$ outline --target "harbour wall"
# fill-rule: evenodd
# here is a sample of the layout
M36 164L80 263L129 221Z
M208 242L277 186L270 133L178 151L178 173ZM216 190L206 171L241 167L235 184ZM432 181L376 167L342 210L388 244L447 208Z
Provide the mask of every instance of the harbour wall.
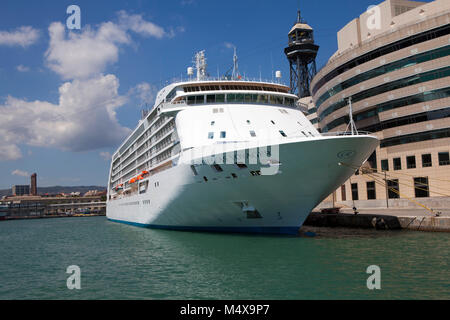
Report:
M409 215L403 211L401 214L394 212L388 214L387 212L382 214L366 212L357 214L351 213L330 213L314 212L310 214L304 224L305 226L326 227L335 227L358 228L366 229L389 230L400 230L404 229L418 231L446 232L450 232L450 216L446 213L441 213L441 216L433 216L423 211L418 214L413 212Z

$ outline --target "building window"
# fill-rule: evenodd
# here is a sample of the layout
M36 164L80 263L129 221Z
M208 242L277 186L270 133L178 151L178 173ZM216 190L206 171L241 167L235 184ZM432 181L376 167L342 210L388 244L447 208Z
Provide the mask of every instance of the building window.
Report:
M251 130L250 133L251 137L256 137L256 135L255 131Z
M389 164L388 159L384 159L382 160L381 161L381 167L382 171L389 171Z
M368 159L367 161L370 165L371 168L376 170L373 170L375 173L377 170L376 171L377 167L377 161L376 152L374 151Z
M398 179L394 179L392 180L388 180L388 198L391 199L395 199L400 198L399 193L399 183Z
M393 166L394 170L401 170L401 158L394 158L393 161Z
M342 185L341 188L341 197L342 201L346 201L346 189L345 185Z
M450 163L449 152L440 152L439 154L438 152L439 164L440 166L449 165L450 165Z
M372 200L376 199L376 197L375 182L373 181L366 183L367 189L367 198L368 200Z
M429 197L429 191L428 178L426 177L418 177L414 179L415 197L418 198L425 197Z
M416 160L415 156L408 156L406 157L407 163L407 167L408 169L412 169L416 168Z
M224 131L223 130L220 134L220 138L226 138L226 132Z
M208 135L208 139L213 139L214 137L214 132L209 132Z
M432 159L431 154L423 154L422 157L422 167L431 167L432 165Z
M288 137L287 136L283 130L279 130L280 134L284 137Z
M359 200L358 193L358 187L357 183L353 183L352 185L351 183L352 199L353 200Z
M221 166L217 164L215 164L211 166L216 172L223 172L223 170Z

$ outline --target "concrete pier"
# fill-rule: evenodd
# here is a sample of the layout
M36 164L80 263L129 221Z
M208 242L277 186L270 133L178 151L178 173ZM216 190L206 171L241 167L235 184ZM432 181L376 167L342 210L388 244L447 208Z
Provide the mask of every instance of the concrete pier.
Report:
M450 232L450 209L443 209L434 211L440 215L438 216L434 215L430 212L424 209L362 209L355 215L352 209L344 208L337 213L324 213L317 211L311 213L305 222L305 226L326 227L338 227L357 228L387 230L398 230L405 229L419 231Z

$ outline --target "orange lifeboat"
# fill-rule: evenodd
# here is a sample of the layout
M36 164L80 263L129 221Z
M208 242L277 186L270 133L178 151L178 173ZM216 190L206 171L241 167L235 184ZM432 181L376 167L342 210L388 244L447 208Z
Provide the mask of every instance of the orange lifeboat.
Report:
M136 182L138 180L135 178L133 178L129 180L129 183L132 184Z
M138 175L136 179L139 180L143 180L143 176L141 175L139 175L139 177Z

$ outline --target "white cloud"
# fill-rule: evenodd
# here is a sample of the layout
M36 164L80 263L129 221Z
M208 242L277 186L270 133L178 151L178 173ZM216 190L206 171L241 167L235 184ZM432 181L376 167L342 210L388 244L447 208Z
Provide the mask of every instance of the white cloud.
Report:
M28 177L29 175L29 173L28 172L17 169L11 172L13 173L10 174L24 177Z
M21 158L22 156L21 150L20 150L18 146L14 144L10 141L7 141L8 136L3 136L1 141L0 139L0 161L13 161ZM0 127L0 132L2 132L1 128Z
M169 37L175 32L166 32L163 28L143 19L142 15L135 14L131 15L121 10L118 14L118 22L106 22L94 27L84 26L81 32L67 31L63 23L55 22L48 27L50 41L45 56L47 66L67 81L59 87L59 100L57 104L44 101L30 101L9 96L0 106L0 156L0 160L15 160L23 157L19 146L23 145L55 148L74 152L94 150L117 146L132 130L120 125L116 116L116 110L125 104L130 96L130 92L143 102L153 101L157 89L144 82L131 89L127 96L120 96L118 92L119 80L112 74L104 75L106 68L118 61L121 47L132 44L131 31L143 36L156 38ZM28 32L28 38L15 35L15 43L25 46L31 44L33 31L32 27L23 27L17 31ZM7 40L4 33L0 32L0 40L4 43L13 43L10 33ZM16 70L25 71L26 66L18 66ZM182 27L176 30L182 32Z
M118 12L119 20L120 25L126 30L130 30L141 35L145 37L155 37L160 39L167 35L166 31L161 27L151 22L147 21L143 19L142 15L136 14L129 15L127 12L122 10Z
M67 32L63 24L58 22L52 23L49 27L50 45L46 53L47 66L65 79L85 79L99 74L105 71L107 66L112 64L118 61L120 45L130 45L132 42L129 30L145 37L154 37L160 39L164 37L170 37L174 36L176 32L183 32L184 28L178 27L176 31L171 30L167 32L161 27L149 21L144 20L143 16L138 14L129 14L123 10L118 12L118 23L110 22L101 23L96 29L89 26L84 27L81 33L77 32Z
M235 45L232 43L228 42L224 42L224 46L229 49L231 49L235 48Z
M35 43L38 39L40 35L39 31L29 26L22 26L13 31L0 31L0 45L13 46L19 46L26 47L31 45Z
M154 105L153 104L158 90L157 87L146 82L142 82L134 87L135 88L130 89L128 93L129 96L134 96L138 99L140 104L147 104L150 106Z
M30 71L30 68L22 65L19 65L15 68L20 72L26 72Z
M106 161L110 161L112 156L109 152L100 152L99 155Z
M131 130L118 124L115 110L126 103L127 98L118 94L119 80L113 75L107 75L83 81L75 80L63 84L59 89L60 98L57 105L43 101L35 101L31 102L13 97L8 97L3 105L0 105L0 114L6 115L0 118L0 134L4 141L0 147L0 159L9 160L20 157L20 150L17 145L22 143L32 146L57 148L62 150L78 152L91 150L118 145Z
M50 41L50 45L46 53L47 64L50 69L57 73L65 79L87 78L93 75L97 75L104 71L107 65L118 61L119 49L119 44L127 44L131 42L126 32L113 23L109 22L104 23L96 30L86 27L82 33L69 32L67 38L65 28L61 23L55 22L50 25L49 29Z

